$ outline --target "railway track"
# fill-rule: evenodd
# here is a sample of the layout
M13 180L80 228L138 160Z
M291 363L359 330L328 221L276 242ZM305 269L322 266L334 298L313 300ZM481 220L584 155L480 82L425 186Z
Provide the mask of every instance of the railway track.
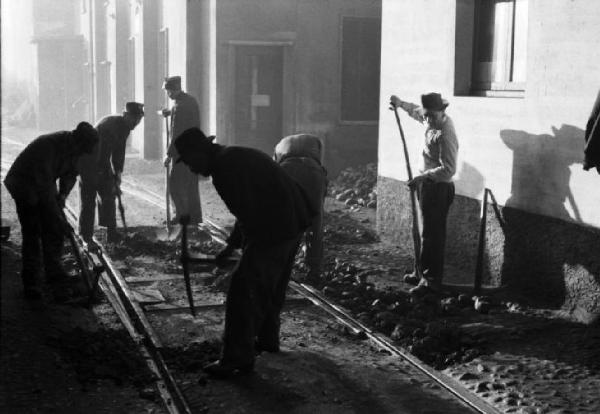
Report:
M294 292L312 303L329 314L340 323L350 329L354 334L366 336L372 344L381 350L386 351L406 361L452 394L475 412L484 413L499 413L496 409L473 393L466 389L459 383L452 378L444 375L423 363L409 353L397 347L387 338L366 326L354 318L347 312L324 296L310 285L291 281L289 286ZM154 205L164 207L165 202L163 197L133 180L124 180L124 191ZM224 244L227 234L225 230L217 224L210 220L206 220L202 228L208 231L213 239L220 244Z
M111 259L105 247L100 245L96 252L90 252L79 236L75 234L75 238L88 263L100 262L103 268L98 281L99 286L133 340L149 368L157 377L156 388L168 413L185 413L202 412L206 409L201 402L195 401L191 404L166 362L163 354L164 346L147 315L152 313L152 318L168 318L170 314L187 312L187 308L180 303L139 304L131 285L152 279L148 277L123 277ZM498 413L498 410L451 378L433 369L420 361L409 353L397 347L387 338L371 329L355 319L346 311L309 285L292 281L289 285L295 296L290 301L302 301L313 304L325 312L356 335L366 337L373 346L404 361L452 395L456 399L474 412L483 413ZM125 178L122 183L122 191L137 199L156 207L165 209L165 198L135 180ZM207 219L200 227L202 231L207 232L216 243L223 244L227 235L225 229ZM214 302L210 303L199 303L196 308L200 311L206 310L223 309L223 302ZM204 277L208 279L212 269L210 265L194 277L196 281ZM67 208L67 215L73 226L77 221L76 214L71 208ZM182 278L172 275L163 275L164 282L175 281ZM3 176L11 160L2 158L2 170Z

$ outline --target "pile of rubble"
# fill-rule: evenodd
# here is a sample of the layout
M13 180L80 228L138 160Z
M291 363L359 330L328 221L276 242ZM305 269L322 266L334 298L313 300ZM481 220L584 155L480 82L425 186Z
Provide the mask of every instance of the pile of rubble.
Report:
M344 170L329 184L329 192L332 197L339 201L343 202L348 206L360 206L372 208L376 208L377 202L376 184L377 182L377 166L374 162L364 165L355 167L351 167Z
M460 316L468 315L476 317L477 313L475 304L479 299L462 295L440 299L436 297L427 297L416 300L405 292L391 288L379 289L368 278L381 271L374 269L361 269L351 263L338 261L323 274L323 278L318 287L324 294L350 311L361 322L392 338L397 344L406 349L425 362L439 370L455 363L469 361L484 352L485 342L482 336L474 335L460 329Z

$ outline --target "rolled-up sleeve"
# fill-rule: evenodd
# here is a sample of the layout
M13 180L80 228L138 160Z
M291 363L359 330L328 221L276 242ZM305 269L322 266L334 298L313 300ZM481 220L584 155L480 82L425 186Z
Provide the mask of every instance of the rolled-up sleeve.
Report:
M458 145L458 140L453 126L451 123L447 123L442 130L442 132L438 138L439 152L439 166L429 169L423 172L427 177L437 182L450 182L456 171L457 167Z

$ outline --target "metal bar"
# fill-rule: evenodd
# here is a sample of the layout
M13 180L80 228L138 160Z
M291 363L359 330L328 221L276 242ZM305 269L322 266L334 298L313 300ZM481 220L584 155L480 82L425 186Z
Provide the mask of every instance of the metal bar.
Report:
M189 264L191 260L188 252L187 231L187 221L184 217L181 223L182 232L181 230L181 254L180 258L182 265L183 269L183 273L190 310L192 316L196 316L194 305L193 294L191 289L191 285L189 271Z
M484 192L480 216L480 222L477 255L475 274L474 281L474 293L478 295L481 291L482 282L483 264L483 258L485 249L486 231L487 212L488 196L488 189L484 187Z

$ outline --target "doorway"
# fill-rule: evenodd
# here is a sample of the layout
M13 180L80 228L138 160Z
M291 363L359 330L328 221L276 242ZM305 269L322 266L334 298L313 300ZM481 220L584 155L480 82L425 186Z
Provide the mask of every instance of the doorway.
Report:
M257 148L271 155L276 144L282 136L283 47L279 46L245 46L237 45L235 52L235 91L234 95L235 137L234 144L242 146Z

